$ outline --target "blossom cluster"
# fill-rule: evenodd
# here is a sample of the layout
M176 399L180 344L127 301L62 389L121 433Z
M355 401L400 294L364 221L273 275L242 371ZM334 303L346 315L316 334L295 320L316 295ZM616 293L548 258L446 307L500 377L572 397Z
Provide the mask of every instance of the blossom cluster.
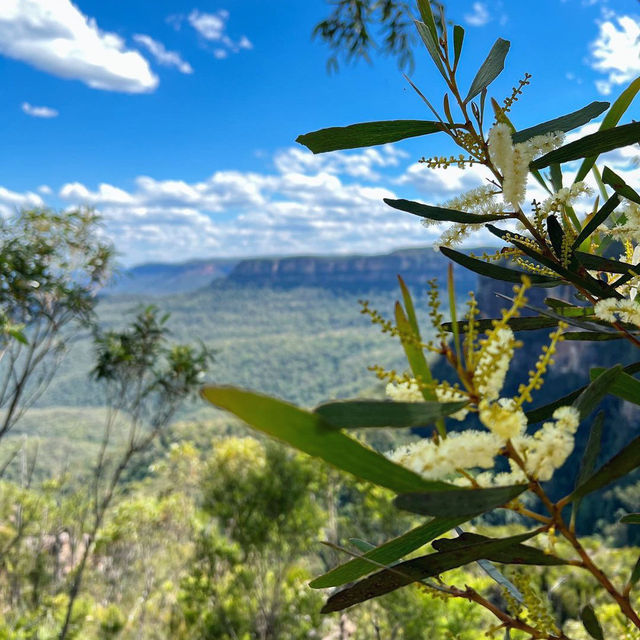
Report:
M492 163L503 173L503 198L505 202L510 204L517 210L525 198L527 180L530 162L538 155L551 151L562 145L565 135L561 132L550 133L533 137L526 141L514 145L512 141L512 128L506 123L496 123L489 132L488 143L489 156Z

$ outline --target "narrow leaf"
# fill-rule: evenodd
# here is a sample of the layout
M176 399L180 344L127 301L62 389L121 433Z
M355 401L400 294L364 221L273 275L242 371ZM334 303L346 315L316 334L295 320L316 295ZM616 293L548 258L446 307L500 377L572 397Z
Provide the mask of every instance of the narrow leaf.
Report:
M629 524L640 524L640 513L632 513L624 516L620 519L620 523Z
M503 487L495 487L484 489L462 489L447 492L445 497L434 492L424 493L417 492L401 494L395 498L394 504L397 508L414 513L439 517L469 517L489 511L506 504L528 489L526 485L515 485Z
M323 129L298 136L296 141L310 149L315 154L338 150L374 146L398 141L403 139L435 133L442 131L442 127L440 123L434 121L412 120L394 120L363 123L342 127L334 127Z
M607 167L605 167L602 174L602 181L612 187L618 194L635 203L640 204L640 195L633 189L617 174Z
M543 328L557 327L558 321L554 319L545 317L533 317L518 317L509 319L507 324L514 332L521 331L537 330ZM482 319L476 321L475 326L478 331L485 332L493 328L495 319ZM458 321L458 330L462 332L466 331L467 321ZM446 331L452 331L452 322L446 322L440 326Z
M611 388L615 381L622 371L622 365L616 365L601 373L597 378L593 380L571 405L580 412L580 420L584 420L596 407L605 395L610 392Z
M217 407L227 410L260 431L277 438L308 454L322 459L334 466L358 477L399 493L419 489L423 485L425 490L444 490L457 488L442 482L430 482L391 461L327 424L319 415L308 412L283 401L256 393L231 387L206 385L201 391L202 396Z
M522 283L522 277L525 276L529 278L533 285L544 286L555 286L561 284L561 280L535 274L529 274L522 271L504 267L475 258L454 250L447 247L440 247L440 250L445 256L464 267L472 271L496 280L518 283Z
M414 21L419 34L424 44L434 63L444 78L447 77L439 52L438 41L437 35L433 36L429 27L422 22L418 21Z
M639 558L636 563L632 572L631 576L629 580L629 584L632 588L640 579L640 558Z
M575 486L578 487L587 480L594 472L598 456L600 452L604 421L604 412L599 412L593 422L591 427L587 444L585 448ZM575 522L581 501L579 498L574 502L572 512L571 521Z
M573 243L573 248L576 249L604 222L620 203L620 199L617 194L612 195L600 209L589 221L583 228Z
M535 136L541 135L558 131L567 132L585 124L605 111L609 106L609 102L593 102L583 108L571 113L542 123L517 132L512 135L512 140L514 144L523 142Z
M625 400L635 404L640 404L640 381L628 374L622 371L613 381L609 388L609 392ZM597 381L605 372L605 368L593 368L590 372L591 379Z
M564 232L560 224L554 215L550 215L547 219L547 230L555 253L557 258L561 260Z
M614 273L620 273L625 274L634 269L634 265L592 254L578 251L576 251L575 254L581 264L588 269Z
M439 552L397 564L390 568L373 574L357 583L338 592L330 597L321 612L328 613L335 611L339 611L364 601L380 596L417 581L436 576L444 572L470 563L480 559L491 559L492 555L511 546L519 544L536 535L539 531L535 531L502 539L492 539L487 542L472 544L466 547L447 552Z
M503 39L499 38L494 44L487 57L481 66L474 79L467 95L464 101L466 103L477 95L490 84L501 73L504 68L504 62L510 46L510 42Z
M534 169L542 169L554 163L562 163L599 154L636 143L640 141L640 123L632 123L606 130L602 130L574 141L546 154L529 165Z
M513 562L516 558L519 564L526 564L542 566L555 566L567 564L567 561L557 557L540 549L522 544L518 544L492 554L491 560L495 562L506 563ZM468 546L468 544L486 542L492 538L477 534L464 532L456 538L446 538L435 540L431 545L438 551L445 552Z
M599 131L604 131L616 126L628 108L638 92L640 91L640 78L635 78L630 84L615 101L603 119ZM592 156L584 159L574 179L574 183L583 180L595 164L598 156Z
M454 48L454 68L456 68L458 64L460 57L463 44L464 36L465 33L464 28L458 25L455 25L453 30Z
M597 490L626 475L640 466L640 436L633 440L615 456L579 487L568 497L568 500L574 500Z
M413 332L418 339L421 340L421 336L415 308L411 294L402 277L399 274L397 277L402 294L404 306L409 323Z
M584 626L589 635L596 640L604 640L603 631L597 618L594 609L590 605L586 605L581 612L581 618Z
M449 518L445 519L434 519L420 526L365 553L363 557L353 559L316 578L308 585L315 589L339 586L355 580L378 569L379 564L387 565L393 563L462 523L461 518Z
M557 408L561 406L565 406L570 404L587 388L584 386L550 403L526 412L527 419L530 424L535 424L550 417ZM623 368L623 372L631 375L640 371L640 362L628 365Z
M478 224L491 221L508 219L512 216L503 214L474 214L441 207L433 206L402 199L390 199L383 199L386 204L396 209L416 215L423 218L439 222L451 222L467 224Z
M432 36L433 40L437 42L438 38L438 33L437 28L433 14L431 6L430 0L418 0L418 6L420 14L422 21L428 28Z
M445 403L433 402L416 403L412 402L394 402L382 400L352 400L327 403L316 407L314 413L318 414L329 424L335 428L342 429L354 429L380 427L407 428L425 426L432 424L436 421L458 411L468 404L466 401Z
M375 545L363 540L356 538L350 538L349 540L352 545L356 547L360 551L364 553L368 552L376 547Z

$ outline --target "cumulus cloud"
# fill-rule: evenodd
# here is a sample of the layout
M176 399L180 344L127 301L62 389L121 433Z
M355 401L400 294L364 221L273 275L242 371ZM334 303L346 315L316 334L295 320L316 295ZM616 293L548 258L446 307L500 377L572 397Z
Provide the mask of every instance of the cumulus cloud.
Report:
M54 118L58 116L59 112L55 109L50 107L44 106L34 106L27 102L23 102L21 106L22 111L26 114L33 117L40 118Z
M464 15L464 19L469 25L478 27L486 25L491 20L491 16L485 3L479 2L474 2L472 6L472 11Z
M157 77L152 73L147 60L137 51L127 49L124 42L118 35L100 30L95 20L86 16L69 0L1 0L0 5L0 54L29 64L45 72L64 78L79 80L95 89L132 93L142 93L154 90L158 83Z
M604 95L610 94L614 85L619 85L629 82L640 74L640 24L629 16L617 16L615 24L612 18L601 23L599 27L599 37L591 44L592 67L596 70L606 74L606 78L596 81L596 88Z
M164 66L177 68L182 74L189 74L193 73L193 69L190 64L182 59L181 55L177 52L167 50L163 44L147 35L143 34L135 34L133 37L134 41L148 50L158 63Z
M40 196L30 191L22 193L16 192L0 186L0 216L5 217L10 215L18 210L26 208L32 208L43 207L45 203Z
M208 43L213 44L213 55L218 59L224 59L231 53L237 53L243 50L248 50L254 48L251 42L244 34L239 40L233 40L227 33L227 23L229 16L229 12L225 10L220 10L215 13L207 13L194 9L186 18L189 25ZM179 26L184 18L184 16L173 16L171 19L172 23Z

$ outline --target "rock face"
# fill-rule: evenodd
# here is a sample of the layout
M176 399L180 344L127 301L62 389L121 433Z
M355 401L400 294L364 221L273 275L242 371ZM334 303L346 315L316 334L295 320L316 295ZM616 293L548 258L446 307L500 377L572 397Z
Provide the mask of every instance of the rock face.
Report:
M130 269L116 277L113 283L102 292L107 295L118 294L139 294L164 295L191 291L208 286L213 281L225 277L238 264L238 259L212 259L192 261L180 264L158 263L141 265Z
M363 256L314 256L245 260L238 263L225 280L225 284L240 286L250 285L260 287L288 288L303 287L319 287L342 290L394 289L398 287L397 274L401 275L411 285L424 286L428 279L435 277L443 284L446 278L447 262L440 253L430 248L401 250L385 255ZM460 291L475 287L476 277L461 268L456 271L456 281Z

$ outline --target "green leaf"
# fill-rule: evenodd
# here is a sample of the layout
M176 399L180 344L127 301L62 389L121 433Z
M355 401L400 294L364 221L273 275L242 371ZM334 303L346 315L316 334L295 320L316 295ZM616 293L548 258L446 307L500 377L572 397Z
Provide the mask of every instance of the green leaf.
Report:
M640 90L640 78L635 78L630 84L615 101L603 119L599 131L604 131L616 126L636 95ZM592 156L584 159L574 179L574 183L583 180L595 164L598 156Z
M518 564L525 564L541 566L555 566L567 564L567 561L553 555L537 548L521 544L511 546L506 550L494 552L492 555L491 560L495 562L510 563L517 556ZM464 532L456 538L445 538L433 541L432 546L438 551L445 552L467 546L472 543L477 543L486 542L492 539L485 536L472 533Z
M465 33L464 28L456 24L453 29L454 49L454 68L457 67L460 57L463 44L464 36Z
M600 209L583 228L574 241L572 246L575 250L604 222L620 203L620 199L617 194L612 195Z
M618 194L635 203L640 204L640 195L633 189L617 174L607 167L605 167L602 174L602 181L612 187Z
M468 93L464 101L466 103L477 95L491 83L501 73L504 68L504 62L510 46L510 42L500 38L498 38L476 75L472 83Z
M517 132L512 135L512 140L514 144L523 142L535 136L541 135L558 131L567 132L585 124L605 111L609 106L609 102L593 102L583 108L571 113L542 123Z
M323 129L298 136L296 141L310 149L315 154L338 150L374 146L398 141L403 139L435 133L442 131L442 127L440 123L434 121L412 120L394 120L363 123L342 127L334 127Z
M604 420L604 412L599 412L593 422L591 427L587 444L585 448L575 486L577 487L586 481L586 479L592 475L595 468L601 445ZM574 502L572 512L571 521L575 523L581 500L579 499Z
M353 559L316 578L308 585L314 589L339 586L353 581L378 569L380 564L388 565L405 556L464 522L459 518L447 518L445 519L434 519L365 553L363 557Z
M563 283L561 280L535 274L531 274L489 263L454 250L447 247L440 247L440 251L451 260L472 271L496 280L518 283L522 283L522 276L528 277L533 285L544 286L555 286Z
M573 407L579 411L581 421L585 419L596 407L607 393L609 393L616 379L622 372L622 365L616 365L602 372L597 378L593 380L572 404Z
M640 436L633 440L586 481L570 494L567 500L571 501L597 490L626 475L640 466Z
M433 14L430 1L428 0L417 0L419 10L422 20L428 28L434 40L437 41L438 39L438 33L437 28Z
M635 404L640 404L640 381L628 374L622 371L613 381L609 388L609 392L618 397ZM593 368L590 372L591 379L597 381L605 372L605 368Z
M559 191L563 187L562 180L562 172L560 164L553 164L550 168L550 177L554 191Z
M331 596L323 608L321 613L328 613L342 610L359 603L385 594L417 581L436 576L444 572L470 563L480 559L491 559L494 554L525 541L536 535L538 530L502 539L491 539L486 542L475 543L452 551L436 553L406 561L372 575L351 586L340 591Z
M438 39L437 35L433 35L429 27L422 22L418 21L414 21L419 34L424 44L434 63L445 80L447 76L439 54Z
M368 542L357 538L350 538L349 540L352 545L356 547L361 552L365 553L375 548L375 546Z
M632 123L606 130L602 130L574 141L546 154L531 163L529 167L540 170L554 163L562 163L599 154L636 143L640 140L640 123Z
M414 304L410 292L403 279L399 274L397 277L401 291L408 321L415 336L421 341L421 336Z
M562 227L554 215L550 215L547 219L547 230L555 253L557 258L561 259L564 234Z
M634 269L634 265L603 257L598 255L577 251L576 250L575 255L581 264L588 269L614 273L620 273L625 274Z
M231 387L206 385L201 391L201 395L211 403L234 414L254 428L279 439L308 454L322 459L334 466L361 478L399 493L424 488L424 490L452 490L458 488L441 482L430 482L398 465L327 424L319 415L305 411L286 402L249 391Z
M534 424L546 419L552 415L556 408L570 404L588 387L584 386L550 403L526 412L527 419L530 424ZM628 365L623 368L623 372L630 374L640 372L640 362ZM604 369L599 370L604 372Z
M629 584L632 588L640 579L640 558L639 558L636 563L632 572L631 576L629 580Z
M382 400L351 400L326 403L317 407L313 412L319 415L329 424L335 428L354 429L380 427L407 428L425 426L458 411L468 404L466 401L445 403L433 402L416 403L412 402L394 402Z
M596 640L604 640L603 631L593 609L590 605L586 605L581 612L581 618L584 626L589 635Z
M624 516L620 519L620 523L629 524L640 524L640 513L632 513Z
M531 316L533 317L520 317L512 318L507 321L507 325L515 332L520 331L524 331L535 330L543 328L549 328L557 326L558 321L552 318ZM476 321L475 326L479 332L485 332L489 330L493 327L496 320L492 319L482 319ZM466 332L467 321L462 320L457 323L459 331ZM447 322L440 325L444 330L451 332L453 327L451 322Z
M470 517L484 513L506 504L528 489L528 485L515 485L503 487L495 487L484 489L460 489L439 495L434 492L415 492L398 495L394 500L394 504L397 508L414 513L439 517Z
M583 331L568 331L563 334L563 340L582 341L590 341L594 342L599 341L608 341L625 339L626 335L622 333L603 332Z
M474 214L420 203L402 199L390 199L383 199L386 204L396 209L416 215L423 218L440 222L451 222L467 224L478 224L491 221L508 219L512 216L503 214Z

